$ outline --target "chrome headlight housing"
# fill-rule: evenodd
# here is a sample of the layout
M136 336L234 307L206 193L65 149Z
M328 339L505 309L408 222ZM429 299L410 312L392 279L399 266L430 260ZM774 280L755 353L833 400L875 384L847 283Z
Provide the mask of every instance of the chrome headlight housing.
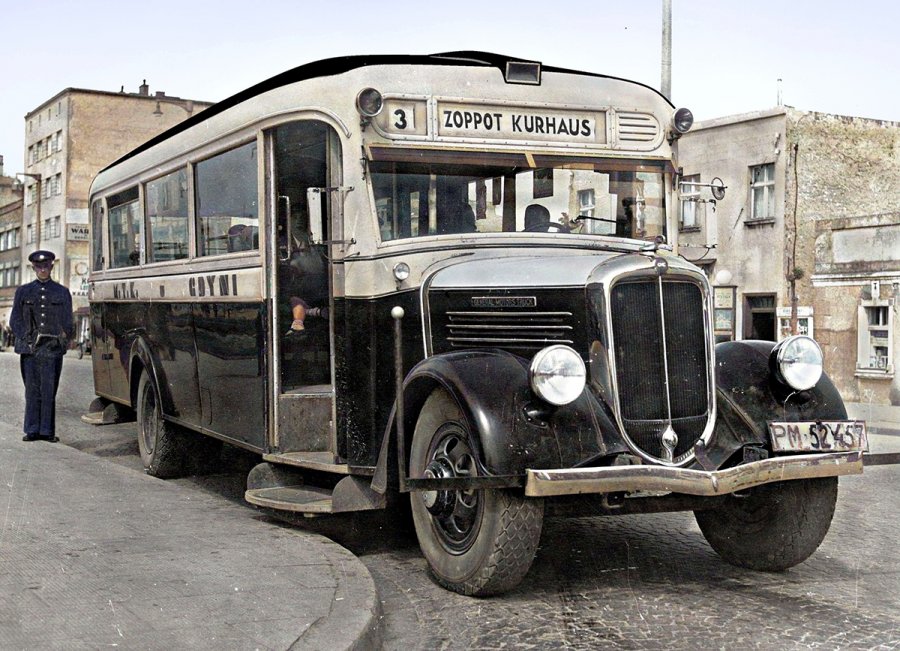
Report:
M773 350L771 354L771 365L779 381L791 388L798 391L808 390L815 386L822 374L823 368L823 355L819 346L812 338L802 335L796 335L788 338L779 343Z
M529 372L529 380L531 388L538 397L551 404L559 406L571 403L581 395L586 383L586 370L585 365L579 354L569 346L561 345L552 345L541 350L533 357Z

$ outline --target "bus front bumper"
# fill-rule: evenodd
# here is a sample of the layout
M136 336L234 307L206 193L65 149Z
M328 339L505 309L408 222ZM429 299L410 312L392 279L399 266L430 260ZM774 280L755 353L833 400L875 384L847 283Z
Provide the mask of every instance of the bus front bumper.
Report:
M719 496L773 482L855 474L861 474L863 470L863 451L785 456L757 461L722 470L709 471L663 466L641 465L539 470L526 469L525 495L532 497L646 491L661 491L700 496Z

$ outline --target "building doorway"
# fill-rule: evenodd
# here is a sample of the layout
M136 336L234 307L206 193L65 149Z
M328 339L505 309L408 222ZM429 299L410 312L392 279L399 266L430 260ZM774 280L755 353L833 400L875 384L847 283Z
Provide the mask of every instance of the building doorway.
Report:
M764 294L748 295L744 294L743 338L776 342L776 294Z

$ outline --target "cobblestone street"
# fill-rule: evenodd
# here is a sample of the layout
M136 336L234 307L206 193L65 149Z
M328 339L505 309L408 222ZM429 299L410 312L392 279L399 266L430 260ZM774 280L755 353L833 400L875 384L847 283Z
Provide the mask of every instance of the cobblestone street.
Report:
M809 560L782 574L759 573L732 567L720 559L707 544L690 513L570 519L547 518L535 564L520 586L506 595L485 599L466 598L439 588L429 577L409 521L401 515L376 513L309 520L302 527L330 536L358 556L372 574L382 599L382 633L385 649L664 649L900 649L900 516L900 465L868 466L862 476L842 477L836 515L825 542ZM65 443L141 472L133 423L96 428L77 420L90 398L90 359L76 360L69 356L64 367L59 414ZM231 451L214 474L175 480L180 484L242 504L243 486L252 455ZM261 519L289 528L268 515L247 505L247 519ZM6 375L12 374L14 355L0 355Z

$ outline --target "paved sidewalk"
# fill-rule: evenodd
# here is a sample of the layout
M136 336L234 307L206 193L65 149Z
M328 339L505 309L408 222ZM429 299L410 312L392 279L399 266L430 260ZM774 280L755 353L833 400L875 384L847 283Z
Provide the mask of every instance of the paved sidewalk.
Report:
M0 482L5 495L0 504L0 649L94 649L114 647L126 649L366 649L378 646L380 605L370 572L348 551L324 537L277 525L255 516L251 509L147 476L60 444L21 442L21 433L8 423L0 423Z

